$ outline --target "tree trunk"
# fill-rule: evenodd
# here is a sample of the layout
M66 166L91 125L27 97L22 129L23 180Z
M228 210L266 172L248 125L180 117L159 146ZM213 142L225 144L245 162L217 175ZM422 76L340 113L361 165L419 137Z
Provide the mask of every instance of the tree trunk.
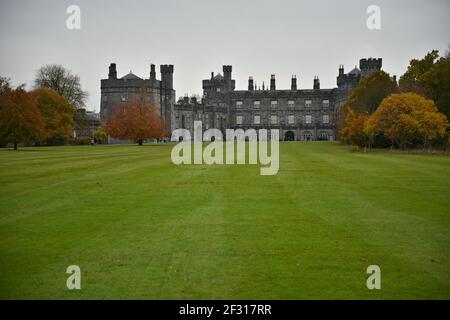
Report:
M17 142L14 142L14 150L15 150L19 149L17 147Z
M138 145L141 146L143 145L143 140L141 139L138 140Z

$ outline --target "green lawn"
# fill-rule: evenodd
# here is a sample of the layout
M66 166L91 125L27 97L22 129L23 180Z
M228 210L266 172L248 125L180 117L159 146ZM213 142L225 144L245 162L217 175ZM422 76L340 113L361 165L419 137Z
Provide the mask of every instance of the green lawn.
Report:
M450 299L450 157L442 155L417 155L377 151L369 153L354 152L348 147L326 142L308 143L295 142L280 144L280 172L274 176L261 176L257 165L209 166L205 165L175 166L170 161L171 145L50 147L0 151L0 298L64 299L109 298L189 299L288 299L333 298L354 299L429 298ZM80 265L82 290L67 290L65 269L72 264ZM366 267L373 264L381 267L382 290L366 289Z

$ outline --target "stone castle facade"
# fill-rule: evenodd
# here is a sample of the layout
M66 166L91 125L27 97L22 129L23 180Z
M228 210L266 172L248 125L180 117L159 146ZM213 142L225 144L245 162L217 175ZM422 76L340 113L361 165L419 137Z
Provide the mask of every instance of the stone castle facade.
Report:
M223 74L214 75L202 81L203 93L202 98L192 97L184 97L175 102L175 91L173 87L173 65L160 65L161 80L156 80L155 66L151 64L150 79L141 79L131 72L118 80L115 63L110 65L108 79L101 80L101 118L105 121L111 114L113 109L122 102L144 96L145 100L157 107L166 120L168 133L179 128L188 129L193 134L194 121L202 121L204 129L215 128L220 129L224 134L226 128L241 129L255 128L279 129L281 140L336 140L339 110L351 92L362 78L382 68L382 59L360 59L359 69L356 67L348 73L344 73L344 66L339 66L336 88L321 89L319 77L314 77L312 89L298 89L297 78L292 76L290 89L277 89L275 75L271 75L269 86L257 87L251 76L248 80L247 90L236 90L232 74L232 66L228 65L223 66Z

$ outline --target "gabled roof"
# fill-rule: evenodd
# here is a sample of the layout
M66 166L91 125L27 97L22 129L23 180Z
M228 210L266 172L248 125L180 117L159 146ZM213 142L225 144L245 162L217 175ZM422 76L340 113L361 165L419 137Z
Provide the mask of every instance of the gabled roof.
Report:
M214 75L214 79L219 80L223 79L223 77L219 72L215 77Z
M127 75L124 76L120 79L128 80L132 80L136 79L138 80L142 80L142 79L134 74L130 71Z
M361 72L355 65L355 68L348 73L354 75L359 75Z

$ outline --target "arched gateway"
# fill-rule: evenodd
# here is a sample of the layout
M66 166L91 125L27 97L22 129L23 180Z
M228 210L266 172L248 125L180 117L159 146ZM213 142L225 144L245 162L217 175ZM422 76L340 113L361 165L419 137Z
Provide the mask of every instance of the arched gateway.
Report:
M295 135L293 131L288 131L285 133L285 137L284 140L287 141L294 141L295 139Z

